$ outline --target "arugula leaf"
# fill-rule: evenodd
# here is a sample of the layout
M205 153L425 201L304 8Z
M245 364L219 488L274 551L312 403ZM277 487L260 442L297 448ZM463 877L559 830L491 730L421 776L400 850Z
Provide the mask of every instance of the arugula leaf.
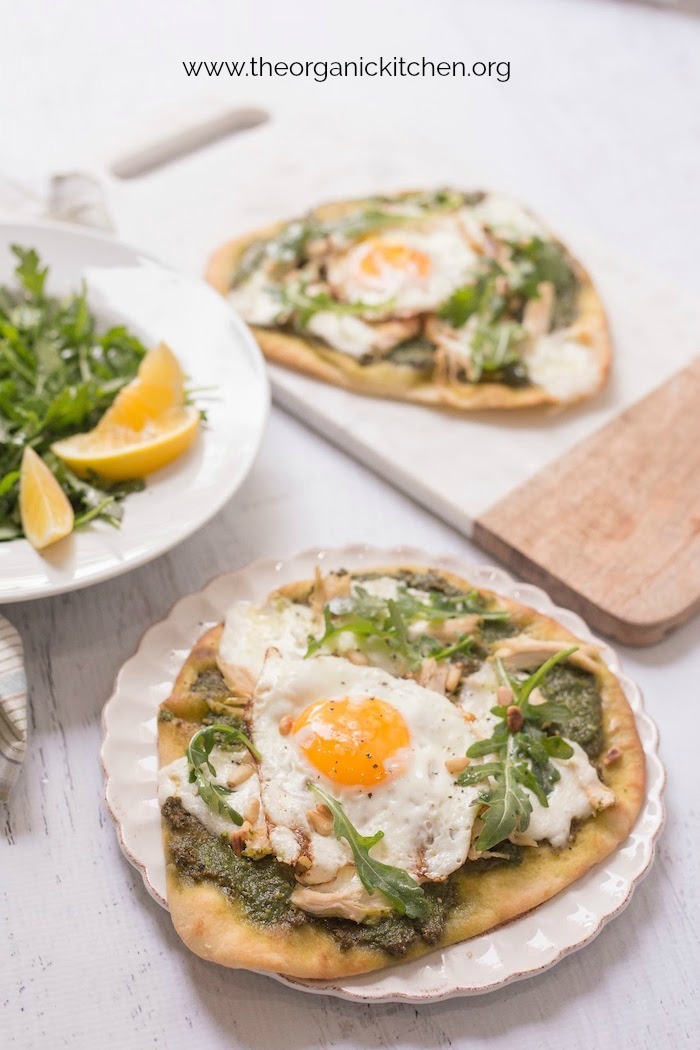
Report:
M501 763L497 761L481 763L467 767L457 778L457 783L461 786L474 786L484 781L500 772L501 768Z
M515 690L518 702L521 706L525 704L534 690L542 681L550 669L558 663L565 661L577 650L578 646L574 646L561 650L550 657L533 673L525 679L525 681L517 685Z
M458 640L452 645L432 653L432 658L438 661L448 658L456 654L466 652L472 647L474 640L471 635L461 634Z
M43 296L44 287L48 272L48 267L40 268L38 253L33 249L26 249L18 245L12 245L11 249L14 255L18 258L19 262L15 270L15 274L26 290L33 297L39 299Z
M404 870L378 861L370 856L370 849L385 836L381 829L370 836L362 836L351 823L340 803L318 785L310 783L309 787L329 808L333 817L333 830L337 838L344 838L350 847L360 880L369 894L379 890L387 899L398 914L407 916L412 919L425 919L430 912L429 903L421 886Z
M466 593L455 595L448 595L435 590L430 594L430 606L420 605L421 612L426 611L425 618L437 620L472 614L478 615L483 621L505 621L509 619L509 613L505 610L487 610L484 600L477 590L473 590Z
M500 321L506 310L507 300L502 287L506 271L496 260L490 260L483 271L479 274L475 281L456 290L438 311L438 315L456 328L460 328L475 314L490 322Z
M239 826L244 822L242 816L227 803L226 796L232 794L232 790L222 785L215 784L204 775L206 770L213 778L217 774L210 757L214 747L224 744L243 744L259 762L261 756L259 752L243 732L231 726L217 723L199 730L191 739L186 752L189 769L189 782L194 783L198 794L209 808Z
M366 638L379 637L376 621L359 617L345 620L337 625L333 623L330 608L326 605L323 611L325 627L324 634L317 639L312 635L308 635L308 645L305 658L310 656L323 647L331 648L339 636L346 632L350 632L358 638Z
M520 362L520 356L516 348L525 335L523 327L515 322L505 321L492 322L481 318L471 338L471 380L477 383L485 373L496 373Z
M573 756L573 747L562 737L547 735L542 726L555 721L562 722L562 705L547 703L532 705L528 699L553 666L567 659L576 650L576 646L558 651L523 681L508 673L500 659L495 661L497 675L501 683L513 690L513 705L521 707L524 722L519 730L510 732L507 721L508 705L496 705L491 710L501 721L495 726L491 738L475 742L467 751L468 758L496 757L489 761L468 767L457 778L457 783L463 786L474 786L493 777L496 786L487 789L476 799L476 804L486 807L482 815L484 826L476 842L476 848L481 851L488 851L515 831L523 832L528 828L532 805L525 789L530 790L544 807L548 806L548 797L560 776L560 771L551 763L551 758L567 759Z
M550 757L565 759L573 757L574 751L570 744L562 737L556 736L545 736L542 741L542 745Z
M564 248L555 241L543 241L540 237L535 237L523 245L511 245L512 259L516 269L513 279L513 292L525 299L537 298L539 294L539 285L543 282L550 282L555 288L555 298L551 328L556 329L571 323L575 314L576 298L578 287L578 280Z
M497 786L480 797L479 801L488 807L482 815L483 828L475 844L478 851L488 851L505 839L515 830L523 831L528 827L532 806L529 797L523 789L522 777L524 772L518 760L518 751L514 736L508 738L504 756L498 766L498 771L493 774Z
M378 304L368 304L360 301L354 302L346 302L338 300L325 290L312 294L308 293L305 285L288 285L280 290L283 302L295 315L296 324L301 328L306 328L312 317L319 312L331 312L335 314L355 316L374 313L388 309L392 306L393 300L387 300Z
M471 316L479 310L482 299L482 293L476 284L462 287L456 290L449 299L438 311L438 316L456 328L462 328Z

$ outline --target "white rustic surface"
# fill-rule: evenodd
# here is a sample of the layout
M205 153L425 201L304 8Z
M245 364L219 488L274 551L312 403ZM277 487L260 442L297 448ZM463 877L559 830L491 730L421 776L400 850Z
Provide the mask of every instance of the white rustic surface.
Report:
M662 753L669 768L668 819L657 864L626 910L593 944L539 978L478 999L418 1008L396 1005L368 1007L303 996L260 977L223 972L188 955L120 852L101 799L99 712L118 668L145 629L182 594L203 584L212 574L267 553L363 540L469 553L466 541L294 421L276 412L253 474L233 502L200 534L138 573L78 594L4 610L25 639L31 695L31 746L27 764L3 817L0 868L0 1043L16 1048L230 1048L383 1047L603 1048L699 1045L697 904L698 856L697 760L692 749L699 673L697 620L654 649L622 653L629 673L640 681L662 734ZM697 191L700 163L696 108L700 90L700 22L669 13L601 0L512 0L334 4L306 1L278 6L210 0L184 6L157 0L76 0L69 6L31 0L3 12L3 174L32 181L39 190L49 169L72 167L103 151L105 128L196 94L237 94L243 100L309 111L309 125L332 117L336 128L359 117L375 130L383 121L442 141L460 137L489 159L494 176L546 212L567 215L696 295L700 279ZM369 54L511 59L511 83L439 81L249 82L243 86L186 83L179 62L191 57L349 58Z

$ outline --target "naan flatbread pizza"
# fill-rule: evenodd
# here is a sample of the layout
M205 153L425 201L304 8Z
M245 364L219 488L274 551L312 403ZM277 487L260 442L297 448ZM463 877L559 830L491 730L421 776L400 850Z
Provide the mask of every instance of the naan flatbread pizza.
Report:
M585 269L533 214L514 201L499 194L446 189L432 192L413 192L325 205L302 217L234 240L220 248L210 260L207 277L251 326L265 355L273 361L358 392L466 410L571 403L593 396L606 381L612 348L604 309Z
M628 836L644 796L645 763L632 712L618 683L594 646L578 640L555 621L444 572L402 565L357 573L338 572L284 587L257 603L238 600L192 650L159 714L159 784L170 909L176 930L195 954L226 966L275 971L306 978L330 979L390 966L484 933L545 902L612 852Z

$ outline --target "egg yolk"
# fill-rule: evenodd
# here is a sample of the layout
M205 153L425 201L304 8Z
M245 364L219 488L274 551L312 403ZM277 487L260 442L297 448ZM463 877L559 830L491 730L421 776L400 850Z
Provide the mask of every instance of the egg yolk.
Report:
M388 269L401 272L411 276L426 278L430 272L431 266L430 257L426 254L401 243L389 243L377 240L368 242L368 247L363 255L359 265L362 272L369 277L378 277Z
M410 745L409 729L400 712L390 704L376 697L369 697L356 700L345 697L337 699L321 699L306 707L297 718L293 726L296 742L312 765L332 781L347 786L369 786L377 784L401 769L403 755L399 753Z

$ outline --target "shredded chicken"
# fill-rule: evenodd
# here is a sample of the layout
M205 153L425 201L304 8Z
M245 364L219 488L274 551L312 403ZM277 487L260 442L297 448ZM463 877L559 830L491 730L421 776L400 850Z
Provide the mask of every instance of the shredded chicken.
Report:
M380 358L395 347L421 332L421 317L400 318L380 320L374 316L366 318L355 314L344 314L331 310L320 310L311 316L306 326L309 333L323 340L333 348L361 360L376 357Z
M353 865L345 865L332 881L314 886L297 885L291 896L291 903L310 914L322 917L340 917L356 922L362 922L369 918L381 916L389 912L390 908L383 896L378 893L370 895L365 890Z
M456 642L461 636L473 634L478 628L480 621L480 616L477 614L471 614L447 620L441 623L434 629L433 634L441 641L448 643Z
M484 824L482 819L477 817L473 824L470 845L467 856L467 860L476 860L493 858L502 859L508 859L508 855L497 850L488 850L480 851L476 848L475 843L482 831Z
M436 379L446 383L458 380L460 371L466 373L467 378L471 378L471 340L474 325L469 322L460 329L456 329L451 325L437 317L429 316L425 325L425 335L436 347L434 358Z
M349 573L336 574L332 573L324 577L317 565L315 571L314 582L310 596L309 603L314 612L321 613L324 606L334 598L339 597L349 597L351 593L351 577Z
M532 339L537 339L547 334L550 329L555 298L555 292L554 285L548 281L543 281L538 286L539 297L528 300L523 313L523 326Z
M429 656L423 662L419 670L414 676L419 685L425 688L441 694L445 696L447 679L450 669L450 664L445 661L439 662Z
M494 655L501 660L508 670L525 670L536 667L561 650L568 647L570 643L566 640L537 639L525 634L521 634L506 641L497 649ZM597 647L590 645L579 645L578 649L568 658L571 663L591 673L597 673L600 669L600 665Z
M374 333L373 350L380 355L386 353L405 341L419 335L422 327L422 318L417 316L395 319L391 319L375 323L370 326Z
M217 662L224 679L232 694L231 703L236 699L246 700L252 696L256 683L254 676L247 668L237 665L230 664L219 658Z
M237 696L231 696L221 700L210 698L207 701L207 705L212 712L222 715L240 714L242 708L247 704L248 697L239 695Z
M266 820L259 804L259 800L258 802L258 810L255 814L255 821L252 825L250 819L245 819L242 825L229 834L229 842L233 850L238 856L242 854L254 859L268 855L271 851L271 847Z
M525 833L517 831L513 831L509 837L510 841L517 845L531 847L537 847L539 842Z

